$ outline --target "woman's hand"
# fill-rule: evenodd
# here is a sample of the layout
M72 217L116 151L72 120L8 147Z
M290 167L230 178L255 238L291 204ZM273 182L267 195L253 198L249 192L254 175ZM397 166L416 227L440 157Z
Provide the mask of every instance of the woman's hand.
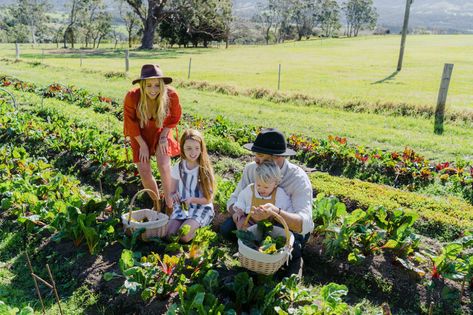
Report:
M140 144L139 155L140 162L149 162L149 149L146 143L142 142L144 143Z
M159 140L158 149L162 154L164 156L168 155L168 142L167 137L160 136Z

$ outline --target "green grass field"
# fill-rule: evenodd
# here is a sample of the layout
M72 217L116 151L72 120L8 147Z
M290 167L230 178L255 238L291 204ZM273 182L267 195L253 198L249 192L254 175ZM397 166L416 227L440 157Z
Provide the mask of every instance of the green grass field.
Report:
M258 85L270 87L277 84L277 63L283 62L283 88L319 97L332 97L389 102L409 101L434 104L444 62L455 62L455 67L447 107L447 112L454 100L457 107L473 107L473 94L469 90L473 82L473 55L467 53L473 44L473 36L409 36L404 68L400 74L389 80L376 84L371 84L391 74L397 61L398 37L367 37L352 39L313 40L273 46L232 47L227 50L221 48L156 50L151 52L133 51L130 76L134 78L138 75L141 64L147 62L159 62L167 74L183 81L187 79L188 59L192 57L192 80L208 80L214 83L231 85L243 89ZM472 159L473 146L470 140L473 136L471 125L447 123L443 136L433 135L433 120L416 117L398 117L364 113L349 112L338 109L275 103L242 96L232 96L189 88L178 88L184 111L208 117L221 115L235 122L263 126L276 126L287 133L299 133L318 138L325 138L329 135L338 135L348 137L350 143L389 150L401 150L406 146L411 147L432 159L439 160ZM123 52L108 49L84 56L83 67L79 67L78 52L65 56L57 54L51 49L46 49L44 62L48 67L23 63L1 62L1 72L41 85L59 82L85 88L93 92L121 99L131 86L130 78L120 78L106 79L103 74L112 71L118 72L124 70ZM27 61L40 61L41 50L22 47L22 60ZM14 58L14 45L1 45L0 56ZM271 72L272 60L275 60L275 78ZM289 81L287 75L291 70L291 76ZM426 57L421 64L422 55Z
M144 62L156 62L161 64L166 73L180 79L187 79L189 58L192 58L191 79L227 84L242 88L262 87L277 90L278 64L282 66L281 91L298 92L314 96L340 100L361 100L435 105L444 63L455 63L448 99L448 106L460 108L473 108L473 96L470 91L473 80L473 35L448 35L442 36L424 35L408 36L403 69L400 73L395 73L399 49L400 37L393 35L332 39L318 39L267 46L232 46L228 49L220 48L202 49L157 49L152 52L131 51L130 73L136 74ZM104 71L124 71L124 51L108 49L97 53L84 52L83 68ZM64 54L53 45L45 50L44 63L52 65L79 68L79 52ZM41 60L41 47L31 50L31 45L21 46L23 60ZM15 54L14 44L0 46L0 56L14 58Z

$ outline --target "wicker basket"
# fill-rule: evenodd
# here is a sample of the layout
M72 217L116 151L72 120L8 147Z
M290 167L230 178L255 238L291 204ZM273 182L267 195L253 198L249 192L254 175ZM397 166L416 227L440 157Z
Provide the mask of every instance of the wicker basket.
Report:
M290 231L284 219L279 215L275 213L272 213L276 220L282 224L284 228L273 226L273 230L270 233L271 237L284 236L286 239L286 243L282 251L274 254L268 254L262 253L245 245L241 240L238 240L239 254L239 259L242 267L260 274L269 275L273 274L286 262L288 262L294 241L294 236ZM262 240L262 235L257 229L256 223L255 225L248 227L247 230L253 233L258 240ZM249 213L243 226L246 226L249 220L250 215Z
M151 238L156 237L164 237L167 232L167 224L170 218L165 214L161 213L156 210L158 207L156 202L157 198L156 194L152 190L144 189L137 192L133 197L130 204L129 213L121 215L124 230L127 235L131 235L136 229L145 228L145 232L141 234L141 238L143 241L147 241ZM138 195L144 192L148 192L155 196L154 205L153 209L142 209L133 211L134 202ZM148 218L148 222L136 222L131 220L141 221L144 217Z

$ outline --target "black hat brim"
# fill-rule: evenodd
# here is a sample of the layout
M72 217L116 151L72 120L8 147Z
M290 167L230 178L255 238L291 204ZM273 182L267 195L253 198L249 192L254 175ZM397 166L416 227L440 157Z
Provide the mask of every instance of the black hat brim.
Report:
M252 143L248 143L243 145L244 148L250 151L258 153L267 154L277 156L292 156L297 154L294 150L288 148L283 152L276 150L271 150L267 148L256 146Z

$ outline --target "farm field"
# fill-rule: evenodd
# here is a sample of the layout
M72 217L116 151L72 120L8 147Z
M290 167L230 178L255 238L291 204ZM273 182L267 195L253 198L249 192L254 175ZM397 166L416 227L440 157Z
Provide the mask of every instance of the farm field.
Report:
M187 59L191 54L197 75L199 58L207 63L205 78L192 78L247 89L257 84L258 79L244 75L242 71L257 71L249 56L255 53L261 60L263 82L270 82L268 60L278 52L293 56L294 73L291 91L331 99L334 88L340 103L360 97L368 102L410 102L414 106L430 103L428 97L435 97L440 73L434 75L433 65L444 57L427 53L437 45L433 38L446 41L448 55L468 68L472 57L465 52L470 36L412 36L407 39L413 42L417 59L406 59L405 68L425 55L424 65L415 67L415 74L407 72L379 84L369 93L368 83L388 63L382 63L356 80L363 67L352 68L349 80L340 60L355 57L348 50L358 49L368 57L360 59L364 66L377 60L364 41L384 52L397 45L398 37L391 36L383 38L338 39L285 44L279 47L233 47L229 50L178 49L152 52L149 56L137 50L130 77L135 77L142 61L155 62L156 54L167 57L158 59L167 73L175 78L184 113L179 129L198 128L204 133L217 177L218 187L214 202L217 214L210 229L201 229L192 244L180 244L176 240L143 242L134 235L124 235L120 216L128 212L129 201L141 187L134 165L128 160L122 134L122 99L132 80L118 75L124 62L109 55L86 57L82 69L72 63L76 59L46 57L43 65L37 63L37 52L24 49L23 62L13 62L11 48L0 46L0 89L0 97L0 314L39 314L42 308L26 263L25 251L29 253L35 272L48 281L45 263L52 267L64 314L286 314L291 309L297 314L381 314L388 308L395 314L473 314L473 202L472 123L447 120L443 136L433 136L433 119L416 114L399 116L392 113L358 112L338 106L304 105L198 88L186 80ZM298 152L293 161L308 171L314 193L313 215L315 225L304 254L305 267L301 280L282 277L282 272L266 277L242 269L235 254L238 250L235 244L222 240L216 232L226 216L225 203L236 184L244 166L252 158L240 145L252 141L260 126L276 126L287 133L289 145ZM304 68L295 66L296 59L305 59L309 51L333 54L336 66L327 73L316 92L302 75ZM455 107L461 111L468 111L473 99L470 78L450 91L457 91ZM46 314L58 314L59 306L49 289L40 283ZM241 71L217 72L225 60L232 60L236 66L242 64ZM423 93L406 92L400 87L415 83ZM149 205L147 197L138 199L137 208ZM418 72L428 70L432 78L422 80ZM9 94L16 98L16 109L9 101ZM53 82L76 86L71 90ZM469 77L460 65L459 74ZM321 72L310 73L324 78Z
M182 79L187 78L189 58L192 58L191 79L235 86L239 88L258 88L277 89L278 76L278 64L282 64L281 90L285 92L296 92L328 99L333 99L342 101L363 100L371 102L388 102L435 106L439 85L444 63L455 63L448 99L448 107L463 109L473 109L473 97L469 91L473 81L473 58L471 54L473 47L473 35L416 35L408 37L403 69L399 74L394 73L397 62L400 38L396 36L373 36L354 38L324 39L316 39L266 46L230 46L229 50L223 47L207 49L156 49L151 53L134 50L130 52L130 74L138 73L142 64L149 61L158 62L171 76ZM83 51L83 69L106 71L124 71L124 51L109 48L99 52ZM65 54L54 46L46 46L43 62L50 65L79 68L80 64L78 50ZM26 45L21 48L21 59L33 61L40 61L42 57L42 50ZM0 45L0 57L15 58L15 45Z

